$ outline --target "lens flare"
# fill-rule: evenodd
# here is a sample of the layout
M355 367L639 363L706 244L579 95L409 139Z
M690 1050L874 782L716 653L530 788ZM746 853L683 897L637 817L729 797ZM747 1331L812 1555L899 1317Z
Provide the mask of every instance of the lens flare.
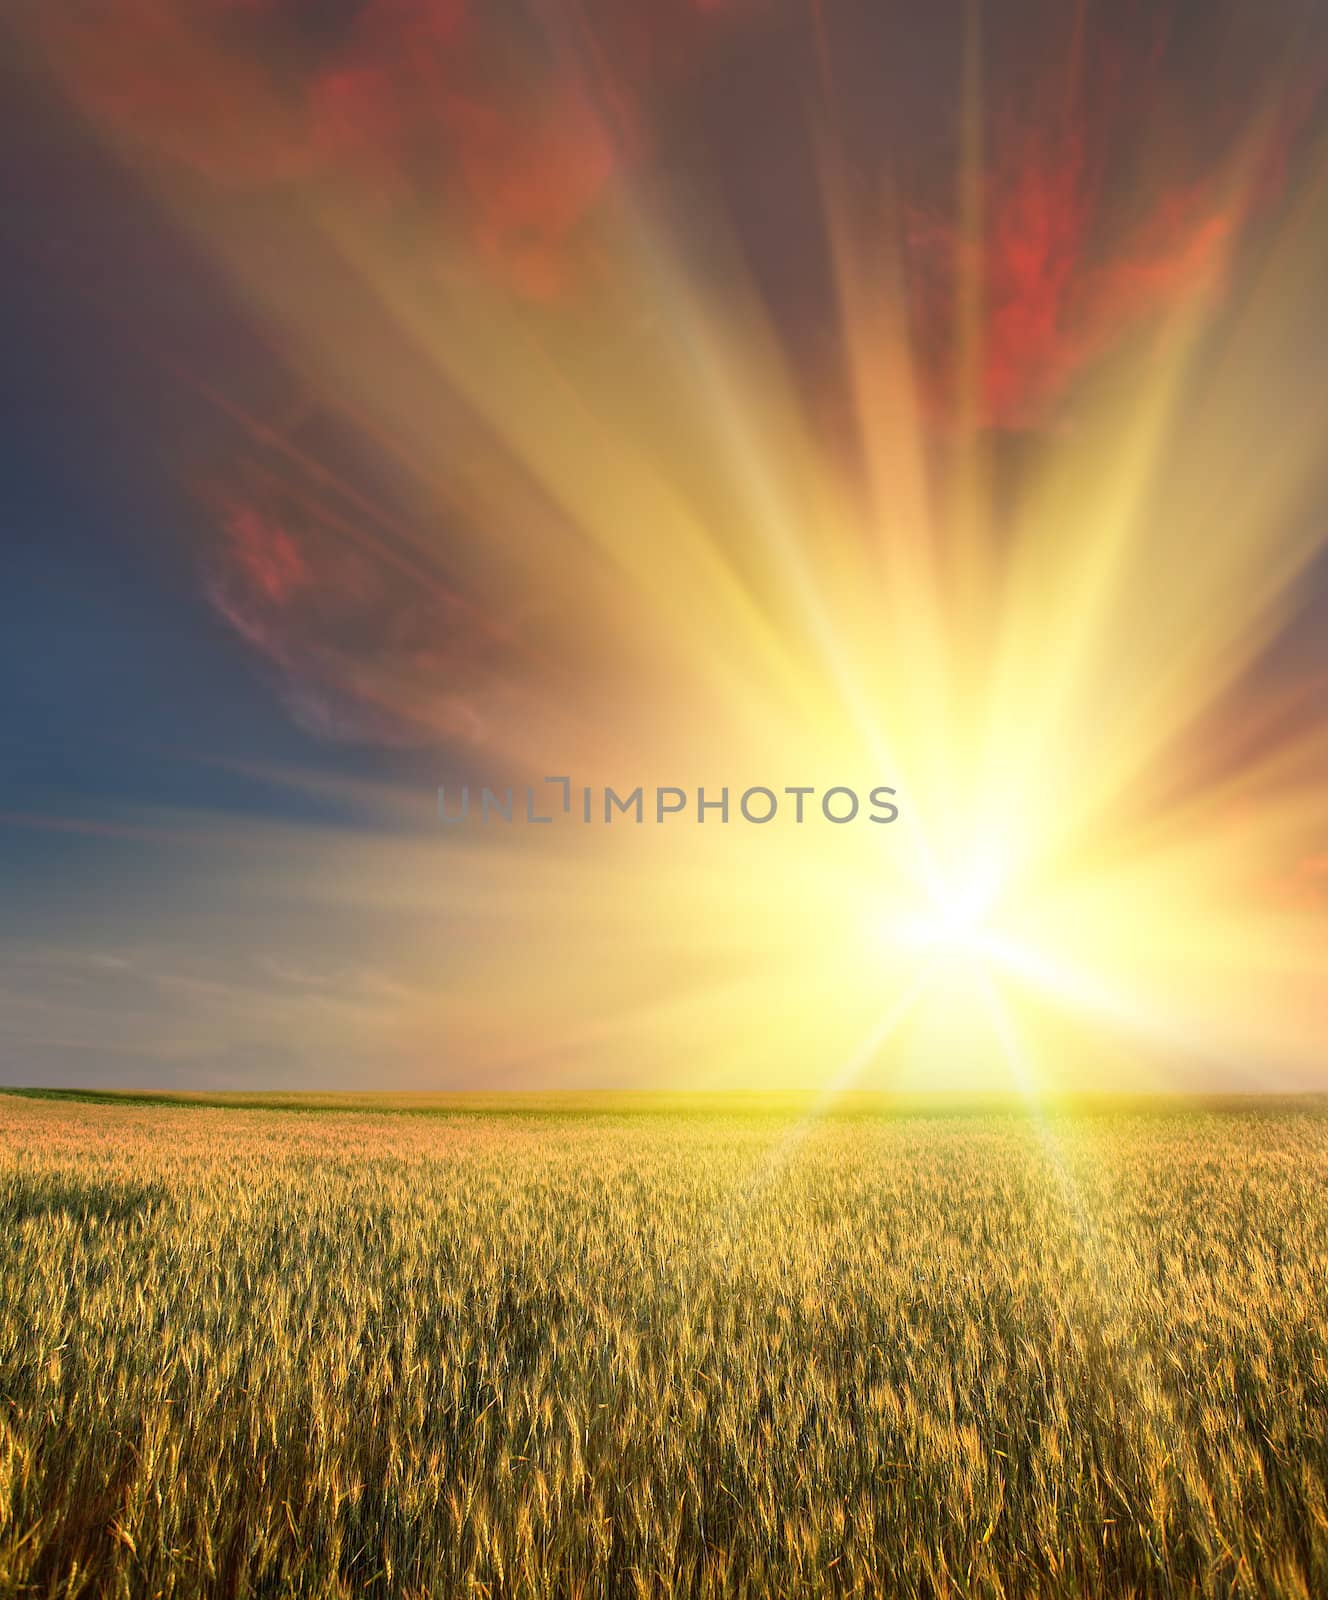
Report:
M521 789L555 772L596 788L896 787L898 822L667 820L439 827L390 793L378 833L311 835L281 871L291 900L385 919L395 999L373 1042L397 1081L929 1089L1303 1083L1323 1068L1326 755L1313 708L1287 714L1301 669L1282 660L1323 543L1322 288L1328 266L1328 187L1312 124L1281 79L1203 171L1158 149L1150 102L1131 104L1132 128L1090 119L1112 97L1082 48L1060 86L1067 141L1002 136L971 70L956 220L934 225L881 155L867 184L832 103L815 115L817 243L835 319L817 352L790 322L714 184L696 180L682 208L657 166L666 100L699 74L710 7L695 7L672 74L646 82L610 26L556 32L555 66L510 65L496 103L472 103L451 79L490 50L464 6L442 7L452 56L384 40L381 6L321 56L301 104L326 105L333 76L404 118L347 161L327 163L243 35L143 3L139 17L173 16L156 44L211 86L197 118L180 86L141 115L96 70L95 39L42 36L58 78L125 157L143 169L298 375L299 421L281 423L233 395L204 500L215 520L199 556L218 609L267 661L291 707L326 735L436 748L452 778ZM278 144L279 197L255 193L263 127ZM436 192L401 149L444 150ZM245 184L218 178L234 126ZM724 27L762 28L757 6Z

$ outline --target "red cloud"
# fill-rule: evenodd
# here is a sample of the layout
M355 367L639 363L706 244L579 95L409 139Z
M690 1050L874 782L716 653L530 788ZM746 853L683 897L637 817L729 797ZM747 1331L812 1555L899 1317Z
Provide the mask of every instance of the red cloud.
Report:
M512 14L453 0L367 0L333 20L285 0L130 0L116 8L52 6L36 13L48 58L67 91L93 120L111 129L142 158L193 171L221 187L250 190L308 180L348 182L373 204L428 220L444 207L459 215L479 253L514 291L544 300L565 287L587 263L582 234L617 166L644 149L651 97L694 57L707 23L700 0L658 0L598 6L593 16L568 13L555 48L536 46L537 30L517 26Z
M215 531L204 552L204 581L210 601L230 625L278 671L286 705L304 725L321 736L401 745L426 744L442 739L483 740L493 719L511 711L518 698L510 645L484 616L434 574L343 516L324 483L316 487L289 461L278 470L253 456L228 462L223 475L201 486L201 499L213 515Z
M1229 116L1212 116L1197 158L1146 140L1160 107L1176 94L1162 74L1163 53L1155 43L1134 53L1098 37L1082 66L1079 49L1028 93L1020 108L995 115L981 187L982 228L975 241L925 207L916 208L909 237L915 325L933 405L941 415L955 414L960 295L975 284L982 305L975 424L1017 430L1044 420L1079 371L1147 318L1213 283L1250 211L1280 189L1292 142L1309 114L1322 74L1284 98L1257 151L1237 147ZM1233 181L1237 157L1247 161L1244 186Z

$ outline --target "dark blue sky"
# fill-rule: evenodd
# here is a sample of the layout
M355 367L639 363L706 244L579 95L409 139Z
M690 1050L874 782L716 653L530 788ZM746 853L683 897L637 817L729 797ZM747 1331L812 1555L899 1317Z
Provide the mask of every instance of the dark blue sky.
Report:
M350 774L382 769L382 753L332 746L304 731L284 709L269 674L208 604L199 563L201 510L186 491L183 469L225 422L181 373L191 368L226 389L229 375L243 370L249 388L263 353L228 307L224 288L166 222L158 206L29 82L10 80L5 103L25 134L0 148L0 204L9 223L0 239L0 397L7 422L0 445L3 498L3 575L0 602L0 810L37 816L111 817L140 805L310 815L308 799L227 769L228 761L277 766L305 764ZM14 872L69 847L62 836L0 829L0 855Z

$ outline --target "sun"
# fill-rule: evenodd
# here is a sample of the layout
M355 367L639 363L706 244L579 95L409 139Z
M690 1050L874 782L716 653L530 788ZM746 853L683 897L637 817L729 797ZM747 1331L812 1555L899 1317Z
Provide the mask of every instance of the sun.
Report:
M922 915L906 926L905 937L919 952L944 961L967 961L987 957L992 953L993 937L990 922L992 909L983 895L974 891L946 894Z

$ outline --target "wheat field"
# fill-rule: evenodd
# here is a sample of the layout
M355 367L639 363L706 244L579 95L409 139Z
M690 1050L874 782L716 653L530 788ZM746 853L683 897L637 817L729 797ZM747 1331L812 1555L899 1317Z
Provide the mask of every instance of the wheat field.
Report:
M7 1596L1324 1596L1328 1585L1328 1119L1320 1103L885 1116L850 1106L827 1118L732 1106L402 1107L380 1103L163 1104L0 1096L0 1594Z

